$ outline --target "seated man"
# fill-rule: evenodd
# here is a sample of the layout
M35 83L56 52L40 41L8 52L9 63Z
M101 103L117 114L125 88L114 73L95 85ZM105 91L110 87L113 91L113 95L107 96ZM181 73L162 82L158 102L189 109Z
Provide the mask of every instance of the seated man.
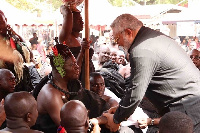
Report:
M89 121L88 112L85 106L81 101L77 100L72 100L66 103L65 103L61 109L60 113L61 119L61 126L63 126L67 132L68 133L87 133L88 131L89 125ZM93 122L94 127L93 129L93 133L100 133L100 129L97 121L95 122Z
M117 60L117 64L122 65L120 66L124 66L127 65L127 61L126 60L124 51L123 51L119 49L117 52L117 56L118 56Z
M105 62L109 61L110 57L110 47L109 49L108 45L104 44L101 44L99 48L99 51L98 64L94 64L96 72L97 71L99 71L102 67Z
M90 90L96 93L97 94L103 99L110 105L110 107L118 106L118 99L114 99L111 97L104 94L106 87L105 89L105 84L104 79L101 75L101 74L97 72L94 72L90 74ZM112 93L111 91L110 93Z
M15 77L13 73L11 71L7 69L0 69L0 100L4 99L8 94L14 92L14 91L16 84Z
M38 111L39 115L34 129L42 131L46 133L53 133L57 132L57 129L60 125L60 111L63 105L67 102L71 100L78 100L82 101L88 110L90 110L89 117L94 118L99 117L102 113L108 109L107 103L96 94L82 87L80 81L78 80L80 72L79 67L76 62L76 60L71 52L67 46L62 44L58 44L53 47L53 52L49 55L50 63L52 67L52 71L50 75L45 77L41 81L36 87L33 92L33 94L37 100L38 107Z
M0 69L0 99L1 103L0 108L0 123L1 129L5 127L5 121L6 117L5 112L3 106L3 99L10 93L14 92L15 86L16 86L15 77L14 75L10 70L6 69Z
M97 72L94 72L90 74L90 90L94 92L100 96L103 99L110 105L110 107L118 106L118 102L121 100L109 90L105 88L105 85L103 76L101 76L101 74ZM121 127L119 131L121 133L123 133L123 131L128 131L132 132L131 129L136 133L141 133L142 131L138 126L137 119L144 118L142 117L147 118L147 115L139 108L141 107L137 107L137 108L134 114L130 116L128 120L121 123ZM130 126L131 128L130 130L127 126ZM98 117L97 119L99 120Z
M122 98L124 96L125 92L125 81L121 74L117 71L119 71L119 67L118 64L112 62L112 60L109 61L104 63L101 69L100 68L100 73L103 77L105 81L105 86L117 96L117 97Z
M190 57L193 62L198 69L200 70L200 51L196 50L198 49L193 49L190 53Z
M27 92L26 92L20 91L22 92L18 92L12 93L7 95L5 99L4 105L6 116L7 123L7 127L0 131L8 131L12 133L42 133L42 132L35 130L31 130L30 127L34 125L38 116L37 105L36 101L32 95Z
M191 118L187 115L183 113L176 111L171 111L173 112L166 113L161 119L159 123L159 133L193 133L193 123Z

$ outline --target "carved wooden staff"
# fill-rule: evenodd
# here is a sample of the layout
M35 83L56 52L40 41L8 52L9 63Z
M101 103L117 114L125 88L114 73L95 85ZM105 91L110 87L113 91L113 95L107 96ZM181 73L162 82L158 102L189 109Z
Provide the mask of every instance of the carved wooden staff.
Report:
M85 88L89 90L90 90L89 74L89 49L86 49L85 52ZM89 5L89 0L85 0L85 5L84 3L85 7L84 10L85 8L85 36L86 40L89 40L89 7L88 9Z

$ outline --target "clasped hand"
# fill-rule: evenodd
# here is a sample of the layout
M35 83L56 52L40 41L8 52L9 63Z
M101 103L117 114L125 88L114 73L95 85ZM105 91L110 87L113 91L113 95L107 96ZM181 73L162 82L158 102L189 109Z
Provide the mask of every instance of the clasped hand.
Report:
M120 124L117 124L113 122L113 120L114 114L116 110L118 107L117 106L115 107L110 108L107 112L103 113L103 117L104 115L106 117L108 121L106 125L106 127L110 129L111 132L117 132L115 131L119 130L120 126Z
M90 45L91 41L84 38L83 39L81 42L81 50L84 51L85 49L89 49L90 47Z

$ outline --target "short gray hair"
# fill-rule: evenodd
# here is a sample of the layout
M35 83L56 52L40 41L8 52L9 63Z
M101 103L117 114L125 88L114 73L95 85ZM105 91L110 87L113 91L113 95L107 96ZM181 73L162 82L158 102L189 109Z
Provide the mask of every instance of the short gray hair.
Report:
M133 30L140 29L143 25L143 23L135 17L133 15L129 14L123 14L119 16L118 16L112 23L110 27L113 29L114 29L115 33L116 31L119 32L120 32L124 30L129 28L129 29Z

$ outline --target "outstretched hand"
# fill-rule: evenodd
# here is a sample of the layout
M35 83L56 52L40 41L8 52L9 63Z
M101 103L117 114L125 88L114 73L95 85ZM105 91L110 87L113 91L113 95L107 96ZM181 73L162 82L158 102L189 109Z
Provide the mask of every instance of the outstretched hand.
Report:
M141 119L137 120L138 124L138 125L141 129L145 129L149 124L151 120L150 118L143 118L145 119Z
M120 124L116 124L113 122L113 118L114 114L107 113L103 113L103 117L104 115L106 117L108 121L106 125L106 127L110 129L111 132L117 132L115 131L119 130Z
M107 112L107 113L114 114L116 111L118 107L119 106L114 106L116 107L111 107Z

